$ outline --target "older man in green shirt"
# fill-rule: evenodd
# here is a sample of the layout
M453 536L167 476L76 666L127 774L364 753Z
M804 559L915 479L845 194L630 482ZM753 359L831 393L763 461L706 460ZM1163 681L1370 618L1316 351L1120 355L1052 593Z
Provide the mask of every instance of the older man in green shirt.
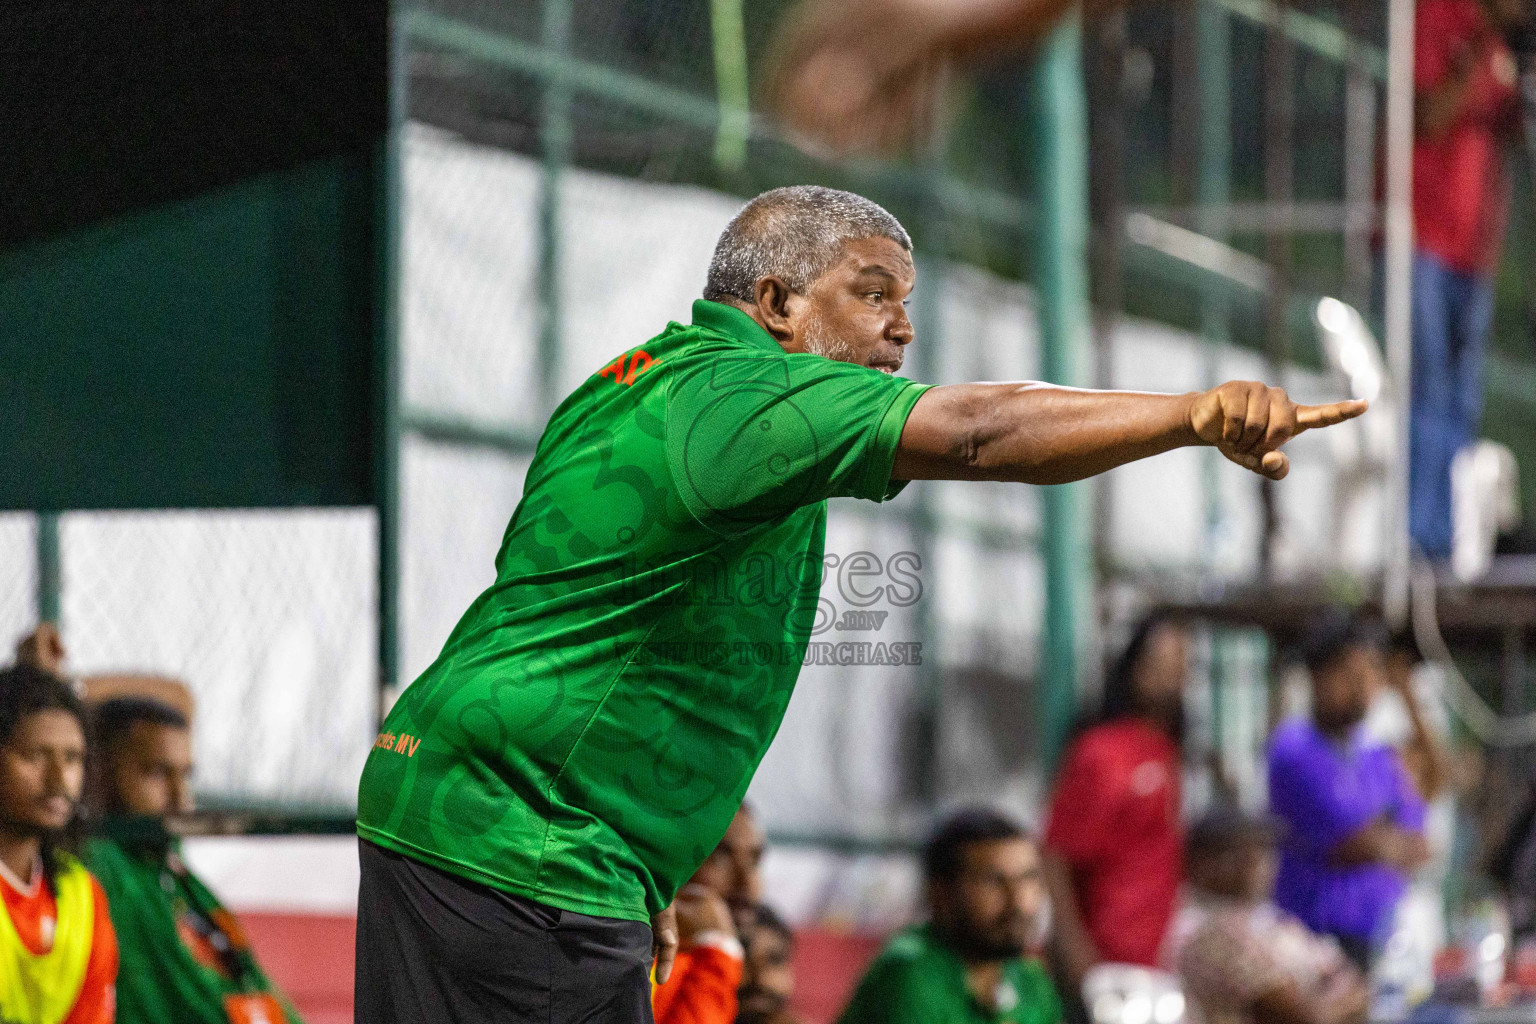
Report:
M719 842L784 716L815 619L829 497L888 500L913 478L1062 483L1183 445L1211 444L1243 466L1278 479L1288 466L1279 446L1299 431L1359 415L1364 403L1298 408L1281 390L1244 382L1186 396L1084 391L1028 382L926 386L894 376L914 333L904 305L916 281L909 236L891 214L860 196L821 187L770 190L745 206L720 237L694 317L595 367L547 423L496 560L497 580L468 608L437 659L394 704L367 760L359 791L358 1020L378 1024L445 1021L648 1022L651 960L664 979L677 941L667 908L677 890Z
M861 982L837 1024L1057 1024L1063 1016L1060 1003L1045 969L1025 952L1038 938L1046 901L1038 844L1023 829L998 813L983 809L968 809L953 815L938 828L924 850L923 867L930 922L897 934L880 953Z

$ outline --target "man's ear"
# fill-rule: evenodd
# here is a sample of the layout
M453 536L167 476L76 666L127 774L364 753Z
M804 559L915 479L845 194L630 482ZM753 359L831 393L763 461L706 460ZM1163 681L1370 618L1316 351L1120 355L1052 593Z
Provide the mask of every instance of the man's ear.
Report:
M765 329L780 343L789 342L794 338L795 332L789 318L788 306L791 290L782 279L773 274L758 279L754 286L754 297L760 320Z

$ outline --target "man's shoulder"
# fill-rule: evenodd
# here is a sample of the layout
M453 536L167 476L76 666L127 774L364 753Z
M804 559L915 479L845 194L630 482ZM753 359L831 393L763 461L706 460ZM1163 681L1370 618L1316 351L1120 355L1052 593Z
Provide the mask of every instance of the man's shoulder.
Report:
M1108 721L1091 726L1080 735L1074 744L1073 758L1087 763L1124 762L1137 765L1150 754L1177 758L1177 749L1169 738L1154 726L1139 719L1127 717Z
M1271 761L1283 761L1311 757L1322 739L1310 719L1299 717L1294 717L1282 721L1276 728L1269 743L1269 756Z
M153 868L148 868L118 841L110 837L98 836L84 844L80 852L82 864L114 900L124 899L128 889L150 888L159 893L158 878L153 886L136 880L157 875Z
M852 1001L840 1019L840 1024L861 1024L866 1021L911 1020L914 1012L951 1002L949 997L964 994L963 974L956 959L938 944L926 927L918 926L898 933L885 944L862 978Z
M784 362L784 353L761 345L755 345L731 334L708 325L669 322L659 334L608 356L600 366L596 365L566 401L587 408L592 400L601 402L624 391L636 394L650 393L663 381L702 367L741 365L745 360L757 365L773 361Z
M881 971L889 976L926 975L942 972L944 966L954 959L954 955L948 951L927 926L915 926L900 931L890 938L880 952L872 966L872 972Z

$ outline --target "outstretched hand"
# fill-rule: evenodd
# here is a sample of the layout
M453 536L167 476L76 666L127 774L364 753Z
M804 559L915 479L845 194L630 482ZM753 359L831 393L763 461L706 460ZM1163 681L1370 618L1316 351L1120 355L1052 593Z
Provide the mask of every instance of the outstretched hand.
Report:
M1360 416L1368 407L1367 401L1357 400L1311 406L1294 404L1283 389L1256 382L1232 381L1194 396L1188 414L1189 426L1201 442L1215 446L1227 459L1275 481L1284 478L1289 470L1289 459L1279 448L1292 438L1307 429L1330 426Z

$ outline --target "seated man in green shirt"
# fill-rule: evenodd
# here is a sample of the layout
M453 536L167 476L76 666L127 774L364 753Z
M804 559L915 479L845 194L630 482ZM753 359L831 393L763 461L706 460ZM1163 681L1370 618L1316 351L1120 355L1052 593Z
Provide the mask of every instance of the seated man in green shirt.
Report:
M96 801L104 816L100 835L87 845L85 860L104 888L120 948L116 1021L125 1024L301 1024L291 1007L278 995L260 969L235 918L191 872L181 857L179 841L166 829L166 817L189 813L193 809L191 740L188 718L168 704L142 697L117 697L98 704L94 719L100 773Z
M930 922L897 933L874 961L839 1020L839 1024L963 1024L967 1022L1007 1022L1011 1024L1058 1024L1062 1009L1045 968L1024 952L1036 938L1047 903L1038 844L1026 831L1008 819L987 809L967 809L954 814L938 828L923 851L923 868Z

